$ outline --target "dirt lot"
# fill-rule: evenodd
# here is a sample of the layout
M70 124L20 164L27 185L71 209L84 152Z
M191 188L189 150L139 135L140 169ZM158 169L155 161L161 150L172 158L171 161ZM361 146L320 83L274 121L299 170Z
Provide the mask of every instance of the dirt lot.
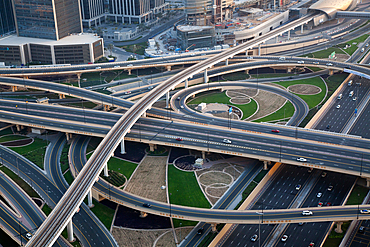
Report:
M294 93L308 95L313 95L317 94L321 92L321 88L318 87L314 85L300 84L295 84L297 85L292 85L288 87L288 90Z
M172 231L168 231L168 232L159 238L155 246L156 247L176 247L176 245L174 239L173 233ZM187 227L185 228L181 228L181 230L177 228L175 231L176 231L177 238L180 243L189 233L193 228L194 227ZM180 238L181 235L181 240Z
M156 156L146 156L139 166L136 171L131 178L125 189L128 192L150 199L163 202L167 202L166 191L161 189L161 186L166 185L165 181L166 177L166 164L167 156L154 157Z
M258 102L259 106L258 112L256 114L246 120L250 121L266 116L279 109L286 102L285 98L273 93L261 90L260 89L258 94L254 99Z
M115 238L119 246L124 247L152 247L154 242L160 235L164 233L169 230L132 230L124 228L122 229L114 227L113 226L112 231L113 237Z

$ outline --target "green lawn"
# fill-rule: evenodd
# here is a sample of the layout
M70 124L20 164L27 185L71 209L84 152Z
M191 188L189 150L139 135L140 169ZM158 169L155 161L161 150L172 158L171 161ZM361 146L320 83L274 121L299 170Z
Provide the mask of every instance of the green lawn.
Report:
M93 202L94 206L91 210L99 219L104 225L107 229L109 232L111 227L111 226L115 212L116 211L98 202L94 199Z
M30 138L26 136L14 135L6 135L8 136L4 136L0 137L0 143L5 142L19 140L28 139Z
M265 117L255 120L252 121L255 122L270 122L279 121L285 118L285 120L287 120L292 116L293 116L295 109L293 105L290 101L287 101L284 106L277 111Z
M143 42L139 43L132 45L121 46L121 48L125 49L128 53L129 52L135 53L140 55L144 55L145 50L148 46L147 42Z
M0 136L6 135L13 134L12 130L9 126L9 128L4 129L1 131L0 132Z
M307 103L310 109L316 106L323 100L325 96L326 90L325 84L320 77L315 77L313 78L306 79L300 80L288 81L276 82L276 84L278 84L287 88L289 86L297 84L308 84L317 86L321 88L321 92L319 94L313 95L304 95L296 94L300 97Z
M226 92L213 92L215 91L208 93L199 94L199 96L187 103L190 104L195 104L197 105L203 102L206 103L219 103L231 105L237 107L242 110L243 114L242 120L252 115L257 109L257 103L252 99L250 103L242 105L237 104L233 104L229 102L230 98L226 96Z
M312 53L306 54L300 57L320 58L324 58L322 59L328 58L331 53L335 51L336 54L345 54L341 49L334 47L328 47L330 48L326 49Z
M34 142L31 144L26 146L20 147L11 147L11 149L23 156L38 166L42 169L44 169L43 164L44 157L46 149L48 142L45 140L34 138Z
M74 179L70 171L67 171L64 175L64 177L68 184L71 185L72 184Z
M63 148L62 153L60 159L61 170L63 174L67 169L69 169L68 153L69 149L69 145L67 144L65 144Z
M348 199L346 203L346 205L356 205L361 204L364 199L366 196L369 190L368 188L361 186L360 186L356 184Z
M194 172L187 172L181 171L176 168L172 165L168 165L168 189L170 197L170 202L174 204L192 207L206 208L210 208L211 206L207 199L205 197L197 182ZM182 224L182 226L186 226L190 224L194 226L194 222L188 221L184 221L176 220L174 222L178 228L180 221Z
M348 76L348 74L346 73L341 73L339 74L335 74L331 76L327 77L327 79L325 80L328 86L328 90L327 99L331 97L331 96L335 91Z
M322 68L316 67L306 67L309 69L313 71L314 72L324 70Z
M47 216L51 213L52 209L45 203L42 208L42 210L46 215Z
M344 48L346 45L351 46L344 50L349 54L352 55L358 48L358 44L363 42L370 36L367 34L365 34L357 38L352 40L345 43L339 44L338 46L344 49Z
M132 174L135 170L138 164L127 161L119 159L120 158L111 157L108 162L108 169L111 170L115 171L124 175L127 179L128 180L131 176ZM88 159L90 158L91 154L90 154L85 157Z
M233 81L243 80L251 78L249 77L251 76L243 71L239 71L239 72L230 73L222 75L222 78L226 80Z
M90 140L88 145L87 148L86 152L89 153L94 150L95 150L98 145L99 145L102 140L102 138L98 137L92 137Z

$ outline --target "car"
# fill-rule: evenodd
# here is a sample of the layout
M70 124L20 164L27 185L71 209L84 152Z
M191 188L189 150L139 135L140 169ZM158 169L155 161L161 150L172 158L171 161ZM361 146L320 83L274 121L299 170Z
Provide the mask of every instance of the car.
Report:
M251 238L250 240L253 242L257 241L258 237L257 233L256 235L255 233Z
M308 173L311 173L313 170L313 168L309 168L308 171Z
M368 43L364 46L368 47L370 45Z
M184 106L182 105L179 107L182 109L184 109Z
M331 202L327 202L326 205L327 206L332 206Z
M353 97L353 101L356 101L357 99L357 97Z
M333 66L333 64L331 63L326 63L326 66Z
M301 185L299 183L295 188L296 190L300 190L301 189Z
M337 105L336 108L338 109L342 106L339 105Z
M116 66L113 67L115 68L120 68L120 65L116 65Z
M281 239L282 243L283 242L287 241L288 237L287 235L283 235Z
M179 138L181 137L175 139L178 141L183 141L183 138Z
M95 67L95 69L101 69L101 67Z
M361 209L360 212L362 214L369 214L370 212L370 210L368 209Z
M223 139L223 142L226 143L230 144L232 142L228 139Z
M320 201L318 204L318 207L322 207L323 205L322 201L321 203Z
M327 173L325 172L324 171L321 175L322 177L326 177Z
M27 240L28 238L30 240L32 238L32 234L30 233L26 233Z
M273 130L270 131L272 132L277 133L281 132L277 129L273 129Z
M147 203L145 203L141 206L148 208L151 208L151 205Z
M320 192L317 193L317 198L320 198L322 195L322 193Z
M334 190L333 189L333 185L329 185L327 190L330 191Z
M330 129L330 125L328 125L327 124L326 129Z
M304 61L299 61L296 63L300 64L304 64Z
M127 67L132 67L134 65L132 64L128 64Z
M299 222L299 224L298 222L299 226L303 226L304 224L304 222Z
M302 211L302 215L304 216L308 216L313 215L313 212L312 211L304 210L306 211Z
M313 62L313 64L319 64L319 62Z
M306 162L308 160L302 157L299 158L297 158L297 161L304 162Z
M359 230L357 231L360 233L364 233L365 227L364 226L360 226Z
M153 86L150 86L147 88L148 90L153 89Z
M131 91L126 91L125 93L126 95L131 94Z
M177 100L180 100L180 96L179 97L178 95Z
M311 242L309 245L309 247L314 247L315 246L314 242Z
M197 234L199 235L203 234L204 230L205 229L201 228L199 230L198 228Z

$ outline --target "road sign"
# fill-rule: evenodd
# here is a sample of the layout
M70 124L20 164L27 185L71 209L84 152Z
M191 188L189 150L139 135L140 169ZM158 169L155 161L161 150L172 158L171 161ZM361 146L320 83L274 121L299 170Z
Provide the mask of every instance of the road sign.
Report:
M232 112L232 107L230 107L229 110L229 114L233 113Z
M357 114L357 108L355 108L355 114Z

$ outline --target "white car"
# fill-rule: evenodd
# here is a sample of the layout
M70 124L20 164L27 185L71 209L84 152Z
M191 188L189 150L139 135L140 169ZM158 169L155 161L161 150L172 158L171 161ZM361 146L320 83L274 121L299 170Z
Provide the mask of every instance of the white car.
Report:
M298 160L296 161L305 162L307 161L307 159L301 157L296 159Z
M319 62L313 62L313 64L319 64Z
M30 239L32 238L32 234L31 233L27 233L26 235L27 239L31 240Z
M304 210L306 211L302 211L302 215L307 216L313 215L313 212L312 211Z
M97 67L94 69L101 69L101 67Z
M182 105L179 107L182 109L184 109L184 106Z
M333 66L333 64L332 63L328 63L325 65L329 66Z
M361 209L360 212L362 214L369 214L370 212L370 210L366 209Z
M338 109L342 106L339 105L337 105L336 108Z
M356 101L357 99L357 97L353 97L353 101Z
M228 139L223 139L223 142L226 143L230 144L232 142Z
M304 64L304 61L299 61L296 63L300 64Z
M134 65L132 64L128 64L127 67L132 67Z
M115 68L120 68L120 65L116 65L116 66L113 67Z
M281 239L282 242L286 242L288 238L288 236L287 235L283 235Z
M317 198L321 198L322 197L322 193L320 192L318 193L317 194Z

